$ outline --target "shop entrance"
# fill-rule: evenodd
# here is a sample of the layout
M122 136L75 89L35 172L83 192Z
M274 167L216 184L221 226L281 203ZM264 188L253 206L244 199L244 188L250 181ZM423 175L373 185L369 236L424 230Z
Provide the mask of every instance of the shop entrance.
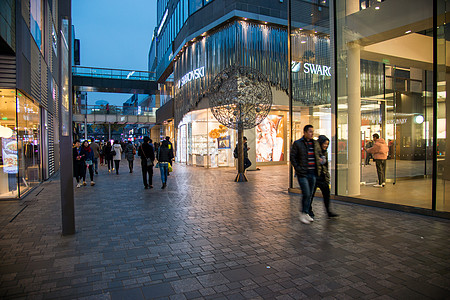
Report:
M430 204L428 192L431 188L432 158L431 127L430 123L432 108L426 93L427 71L421 69L398 67L385 65L385 92L382 97L366 98L361 99L361 182L363 186L361 190L361 196L367 199L382 197L383 201L396 202L396 194L411 190L421 191L407 200L415 202L415 206L424 206ZM375 164L372 157L363 149L372 145L372 135L376 133L385 140L389 150L386 166L386 181L387 185L382 194L374 190L373 185L377 183L377 173ZM423 202L423 205L418 205L417 202ZM400 203L410 205L412 203Z

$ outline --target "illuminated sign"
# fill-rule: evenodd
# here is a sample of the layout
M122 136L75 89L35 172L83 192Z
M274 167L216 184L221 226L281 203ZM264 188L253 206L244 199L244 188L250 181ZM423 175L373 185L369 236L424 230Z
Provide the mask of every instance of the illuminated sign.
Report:
M204 77L204 67L199 67L201 68L198 68L185 74L178 82L178 88L180 88L190 81L198 79Z
M304 63L303 66L303 72L306 74L314 74L331 77L331 67L323 65L308 63ZM291 65L291 70L293 73L300 72L300 70L302 66L302 62L293 61Z

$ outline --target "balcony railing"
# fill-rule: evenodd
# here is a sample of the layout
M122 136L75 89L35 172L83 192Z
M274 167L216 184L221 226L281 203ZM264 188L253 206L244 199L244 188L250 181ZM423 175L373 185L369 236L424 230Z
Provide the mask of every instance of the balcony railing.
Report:
M151 81L156 80L156 74L153 72L140 71L115 69L97 68L88 67L72 66L72 75L77 76L81 76L99 78L119 79L126 80L136 80Z
M87 114L88 115L124 115L143 116L156 117L156 112L157 108L152 108L141 106L134 107L130 106L120 106L108 105L110 106L102 105L79 105L74 107L74 113L83 115Z

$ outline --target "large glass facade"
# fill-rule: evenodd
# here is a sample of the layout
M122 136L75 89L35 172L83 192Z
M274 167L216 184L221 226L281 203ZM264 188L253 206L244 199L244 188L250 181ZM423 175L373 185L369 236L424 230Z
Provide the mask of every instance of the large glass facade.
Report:
M448 35L446 21L447 1L437 1L438 6L434 7L430 1L378 1L336 0L335 57L336 90L332 110L336 117L335 130L336 134L334 151L336 155L334 180L335 194L422 208L449 211L448 177L445 172L448 161L446 139L448 110L446 104L447 66L447 41ZM378 178L375 163L365 148L370 147L375 133L385 140L389 150L386 162L386 187L374 188Z
M0 96L2 100L0 104L0 136L1 140L0 145L1 149L0 170L0 198L14 198L21 197L41 182L42 178L40 150L40 108L30 99L15 89L0 89Z

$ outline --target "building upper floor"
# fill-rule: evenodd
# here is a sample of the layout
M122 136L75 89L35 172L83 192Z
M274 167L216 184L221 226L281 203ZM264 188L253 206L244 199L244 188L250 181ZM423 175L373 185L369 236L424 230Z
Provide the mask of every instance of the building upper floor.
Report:
M158 0L157 17L158 22L154 31L149 53L149 71L156 71L158 82L163 82L172 72L172 63L174 58L187 43L207 32L218 28L234 19L245 19L287 27L288 11L288 1L280 0L276 1L272 0ZM328 0L297 0L291 2L292 10L297 12L293 16L293 20L299 27L316 26L323 27L325 32L329 26Z

